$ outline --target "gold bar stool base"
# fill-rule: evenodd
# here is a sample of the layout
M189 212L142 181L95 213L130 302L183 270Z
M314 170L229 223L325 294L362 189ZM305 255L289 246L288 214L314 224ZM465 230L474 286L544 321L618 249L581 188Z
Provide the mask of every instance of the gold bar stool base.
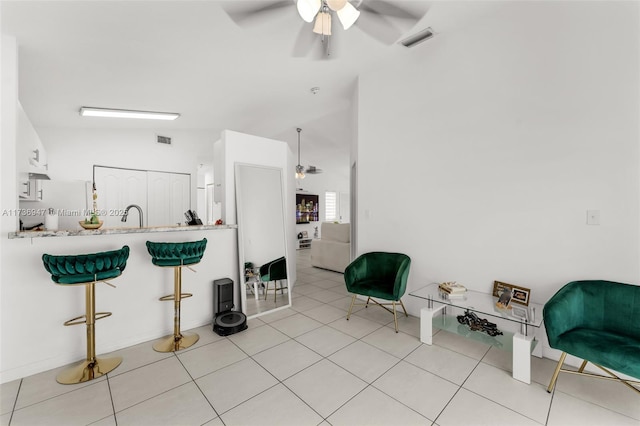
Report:
M182 350L188 348L196 343L199 339L199 335L195 333L181 333L180 335L176 336L173 335L167 336L162 340L158 342L153 345L153 349L158 352L173 352Z
M112 371L122 363L122 357L112 357L110 358L97 358L93 361L86 360L81 363L67 369L58 374L56 378L57 382L61 384L76 384L86 382L102 376Z

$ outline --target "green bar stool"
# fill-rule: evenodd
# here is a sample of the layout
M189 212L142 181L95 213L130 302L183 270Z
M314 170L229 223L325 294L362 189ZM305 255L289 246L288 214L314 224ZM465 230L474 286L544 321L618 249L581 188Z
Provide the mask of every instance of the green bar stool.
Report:
M112 315L112 312L96 312L95 305L95 283L103 282L113 287L107 280L120 276L125 268L129 253L129 247L125 245L122 249L111 251L90 254L72 255L54 255L44 254L42 257L45 269L50 273L53 281L57 284L67 286L85 285L85 314L69 320L63 324L66 326L86 324L86 360L75 366L61 372L56 379L60 384L75 384L89 381L102 376L115 369L122 361L122 357L98 358L95 353L95 321Z
M205 251L207 241L205 237L203 240L188 242L171 243L169 242L155 242L147 241L146 243L149 254L152 256L152 263L157 266L162 267L170 267L174 268L174 293L160 298L160 301L174 301L174 333L153 345L154 350L161 352L175 352L190 347L198 341L199 337L196 333L182 333L180 329L180 324L181 300L193 296L189 293L182 293L181 287L182 283L181 273L184 266L194 271L188 266L199 263Z

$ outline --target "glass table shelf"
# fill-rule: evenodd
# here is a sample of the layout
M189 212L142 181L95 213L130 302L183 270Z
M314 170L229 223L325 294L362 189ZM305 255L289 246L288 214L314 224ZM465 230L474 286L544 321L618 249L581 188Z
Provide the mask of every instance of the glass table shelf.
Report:
M541 327L543 321L542 314L543 305L532 303L527 306L515 304L511 303L511 309L499 309L496 304L498 298L486 293L471 290L467 290L462 297L450 297L445 293L439 290L439 283L432 283L408 294L415 297L438 304L448 305L463 309L468 309L478 313L521 324L524 322L528 326L532 326L537 328Z
M512 352L513 368L513 378L530 384L531 353L541 358L541 348L535 337L543 322L543 305L531 303L527 306L512 303L510 309L501 309L496 306L497 298L490 294L471 290L467 290L463 295L452 297L438 289L439 283L433 283L411 292L409 296L421 299L425 305L420 312L420 340L430 346L433 342L433 329L440 329L508 351ZM518 330L514 332L503 330L503 325L498 326L503 335L494 336L478 331L473 331L466 325L459 323L456 316L452 314L453 309L447 312L448 307L472 311L480 317L489 316L488 320L498 322L506 325L513 324Z

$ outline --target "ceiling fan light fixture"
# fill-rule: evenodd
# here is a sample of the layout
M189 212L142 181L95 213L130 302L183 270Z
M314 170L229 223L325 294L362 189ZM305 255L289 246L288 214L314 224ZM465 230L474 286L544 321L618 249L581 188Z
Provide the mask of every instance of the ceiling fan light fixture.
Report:
M317 14L313 32L318 34L330 36L331 34L331 15L327 12L322 11Z
M337 12L344 8L348 2L346 1L348 0L326 0L328 7Z
M295 178L298 179L305 179L304 168L300 163L300 136L302 129L300 128L296 128L296 129L298 136L298 163L295 168Z
M299 14L304 21L308 22L312 22L317 13L321 6L321 0L297 0L297 9Z
M359 11L351 4L347 2L343 8L337 11L338 17L344 29L345 30L349 29L356 21L360 15L360 11Z

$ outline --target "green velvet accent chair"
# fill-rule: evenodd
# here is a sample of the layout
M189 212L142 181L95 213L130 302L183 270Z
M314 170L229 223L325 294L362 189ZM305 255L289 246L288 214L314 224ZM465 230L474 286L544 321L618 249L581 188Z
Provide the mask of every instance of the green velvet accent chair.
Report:
M400 298L405 294L411 262L410 256L400 253L378 252L372 252L363 254L350 263L345 270L344 277L347 289L353 295L347 319L349 320L357 295L368 296L364 307L368 307L369 302L373 302L393 314L396 334L398 330L398 326L396 310L396 303L400 304L406 316L408 315ZM390 303L381 303L372 298L390 301ZM388 309L388 305L392 305L392 310Z
M80 363L65 369L57 375L56 380L62 384L74 384L86 382L102 376L118 367L122 361L122 357L97 357L95 346L95 321L111 316L112 312L96 312L95 299L95 285L99 282L104 282L112 286L107 280L120 276L125 269L130 251L129 246L124 246L120 249L89 254L71 255L57 255L43 254L42 258L45 269L51 274L52 281L59 285L68 286L85 285L85 314L64 322L65 326L86 324L86 359Z
M577 281L566 284L545 305L543 312L546 331L550 346L563 352L547 390L551 392L555 386L559 373L566 372L600 378L619 380L640 394L639 381L622 379L608 369L636 378L640 378L640 286L615 282L594 280L592 281ZM584 360L578 371L562 369L567 353ZM605 376L583 372L589 361L609 375Z
M281 280L287 280L286 260L284 256L274 260L273 260L262 265L259 269L260 278L263 283L265 283L265 301L267 298L267 294L269 290L269 283L273 281L274 283L274 302L276 302L277 293L278 289L284 295L284 289L288 287L283 285ZM278 287L278 282L280 283L280 287Z

